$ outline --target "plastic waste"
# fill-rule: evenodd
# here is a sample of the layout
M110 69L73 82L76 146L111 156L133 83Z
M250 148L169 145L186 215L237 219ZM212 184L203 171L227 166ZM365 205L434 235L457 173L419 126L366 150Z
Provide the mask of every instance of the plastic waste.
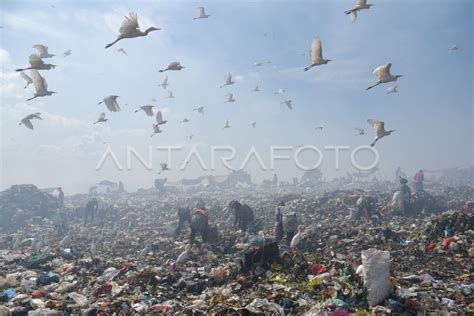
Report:
M370 248L370 249L362 251L363 277L364 283L367 288L368 292L367 298L369 305L374 306L384 301L389 296L393 289L393 287L389 280L390 274L390 252L378 250L374 248Z

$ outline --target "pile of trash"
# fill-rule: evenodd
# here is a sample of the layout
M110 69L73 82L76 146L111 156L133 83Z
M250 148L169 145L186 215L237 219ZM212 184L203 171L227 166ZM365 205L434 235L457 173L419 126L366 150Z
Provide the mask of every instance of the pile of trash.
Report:
M410 314L435 312L474 313L474 236L473 213L458 209L431 216L420 216L408 219L402 216L375 216L371 221L347 219L348 214L355 206L352 190L327 191L320 193L276 193L263 190L239 191L239 200L255 209L255 222L245 232L233 227L233 213L226 208L230 200L235 199L235 191L220 190L213 192L158 194L148 191L95 195L99 200L99 211L92 222L87 222L77 210L83 207L92 196L76 195L65 198L67 229L59 230L55 220L27 221L24 227L13 233L0 233L0 314L19 313L35 315L87 314L227 314L322 315L370 315L374 313ZM186 206L193 208L197 201L204 202L214 234L208 243L197 242L190 245L188 226L177 236L175 232L178 208ZM300 231L299 242L291 247L288 239L277 240L274 234L276 207L285 214L296 213ZM372 192L378 209L390 202L391 192Z
M26 221L36 216L43 217L49 217L59 205L57 199L48 194L44 193L35 186L31 184L23 184L21 185L14 185L4 191L0 192L0 227L6 230L13 231L24 225Z

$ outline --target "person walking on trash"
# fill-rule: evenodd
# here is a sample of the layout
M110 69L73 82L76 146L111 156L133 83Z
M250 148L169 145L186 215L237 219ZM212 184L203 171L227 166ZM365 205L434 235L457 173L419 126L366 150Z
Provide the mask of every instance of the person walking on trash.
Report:
M274 230L275 239L277 242L282 240L284 236L283 225L283 220L282 207L286 206L284 205L286 204L282 201L277 205L276 222Z
M191 210L187 207L181 207L179 208L178 209L178 225L175 231L175 235L178 236L180 235L181 231L184 227L184 225L187 221L188 225L191 225Z
M84 224L91 223L93 223L94 219L95 216L98 209L98 202L97 198L92 198L86 205L84 217ZM90 219L90 223L89 221Z
M415 174L414 179L414 188L416 192L421 192L424 190L423 188L424 174L422 170L421 169Z
M192 213L190 225L191 230L190 239L191 244L195 242L196 235L198 232L201 236L203 244L204 243L208 242L208 212L206 211L204 203L201 201L196 204L196 210Z
M248 226L254 221L254 213L252 209L247 205L246 204L242 204L236 200L233 200L229 203L228 208L234 211L234 221L233 225L234 227L238 226L242 231L246 231Z

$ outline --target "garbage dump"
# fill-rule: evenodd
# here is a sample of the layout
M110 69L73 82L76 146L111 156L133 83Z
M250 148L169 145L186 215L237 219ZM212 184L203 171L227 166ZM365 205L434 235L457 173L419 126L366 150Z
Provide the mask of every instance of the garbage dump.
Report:
M465 314L474 313L474 216L471 208L460 202L466 198L465 189L433 191L415 198L424 206L408 215L379 212L391 202L393 191L340 190L308 192L304 190L273 192L257 186L249 190L203 190L191 193L177 190L161 193L151 190L72 195L66 196L63 209L57 208L54 199L42 194L31 184L13 187L1 193L2 216L19 218L14 212L26 212L15 231L3 224L0 233L0 303L2 315L60 315L69 314L100 315L157 314L329 315L410 314L435 312ZM296 217L297 231L293 232L291 239L275 237L277 207L283 216ZM235 210L230 207L235 199L250 207L254 214L245 231L234 225ZM374 212L368 215L349 217L349 213L358 214L356 199L369 195L373 198ZM193 218L198 215L207 217L208 232L190 239ZM177 232L178 214L186 214L190 215ZM97 199L98 207L90 207L92 199ZM445 208L451 204L460 206L452 209Z
M0 227L5 230L13 231L25 224L26 221L36 216L41 217L39 218L50 216L55 208L59 206L59 201L52 196L39 190L36 186L29 184L25 184L21 185L13 185L8 189L0 193Z

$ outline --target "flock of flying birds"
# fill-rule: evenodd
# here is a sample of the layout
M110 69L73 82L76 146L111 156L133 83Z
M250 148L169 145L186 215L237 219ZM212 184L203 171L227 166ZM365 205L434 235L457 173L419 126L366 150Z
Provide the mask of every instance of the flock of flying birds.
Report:
M37 70L49 70L54 69L55 65L45 63L43 59L54 57L56 55L48 53L48 47L38 44L33 46L38 52L29 56L29 67L16 70L26 82L26 89L32 82L35 89L34 96L26 100L28 101L39 97L50 96L56 92L49 91L46 81ZM137 14L130 13L124 19L119 30L119 34L115 40L104 47L108 48L124 39L148 36L151 32L161 30L156 27L150 27L143 31L140 28ZM379 85L396 81L403 75L391 75L392 63L378 66L373 72L376 82L365 90L371 89ZM310 54L311 64L303 69L307 71L315 67L327 64L332 60L323 58L322 49L322 42L318 36L312 40ZM148 116L155 117L157 122L152 125L153 131L152 136L162 132L159 127L168 122L164 119L161 111L154 112L154 105L144 105L134 112L143 112ZM380 139L391 134L395 130L386 130L384 121L369 119L368 123L374 128L375 136L372 146ZM359 11L370 9L373 4L368 4L366 0L357 0L356 5L343 13L351 16L352 22L356 22ZM104 104L111 113L121 111L116 95L109 95L97 104ZM19 124L33 130L32 119L41 119L41 113L33 113L23 118ZM165 69L160 69L159 72L172 71L179 71L185 68L178 62L170 62ZM206 12L204 7L198 7L198 15L194 19L205 19L211 17ZM221 88L235 84L230 72L225 75L224 84L219 87ZM106 113L102 112L93 124L107 122ZM231 103L236 101L232 93L227 93L225 103ZM398 85L387 88L387 94L398 93ZM168 85L168 76L165 76L160 86L165 90ZM287 100L280 103L285 105L291 110L293 109L292 100ZM357 126L355 136L365 135L365 130ZM254 62L254 66L260 66L271 63L271 61ZM202 106L192 109L203 115L205 107ZM447 51L451 53L458 50L458 46L454 45ZM128 56L124 48L118 48L116 51ZM229 120L226 120L223 130L231 127ZM280 95L285 93L285 89L279 89L274 93ZM71 50L64 52L64 57L71 55ZM315 128L321 130L326 126L322 124ZM180 123L186 123L190 121L185 117ZM169 98L174 98L173 92L169 91ZM249 126L256 128L256 122L252 122ZM256 86L253 92L259 92L260 87ZM30 70L31 77L26 74L24 70ZM192 140L193 135L187 137Z

